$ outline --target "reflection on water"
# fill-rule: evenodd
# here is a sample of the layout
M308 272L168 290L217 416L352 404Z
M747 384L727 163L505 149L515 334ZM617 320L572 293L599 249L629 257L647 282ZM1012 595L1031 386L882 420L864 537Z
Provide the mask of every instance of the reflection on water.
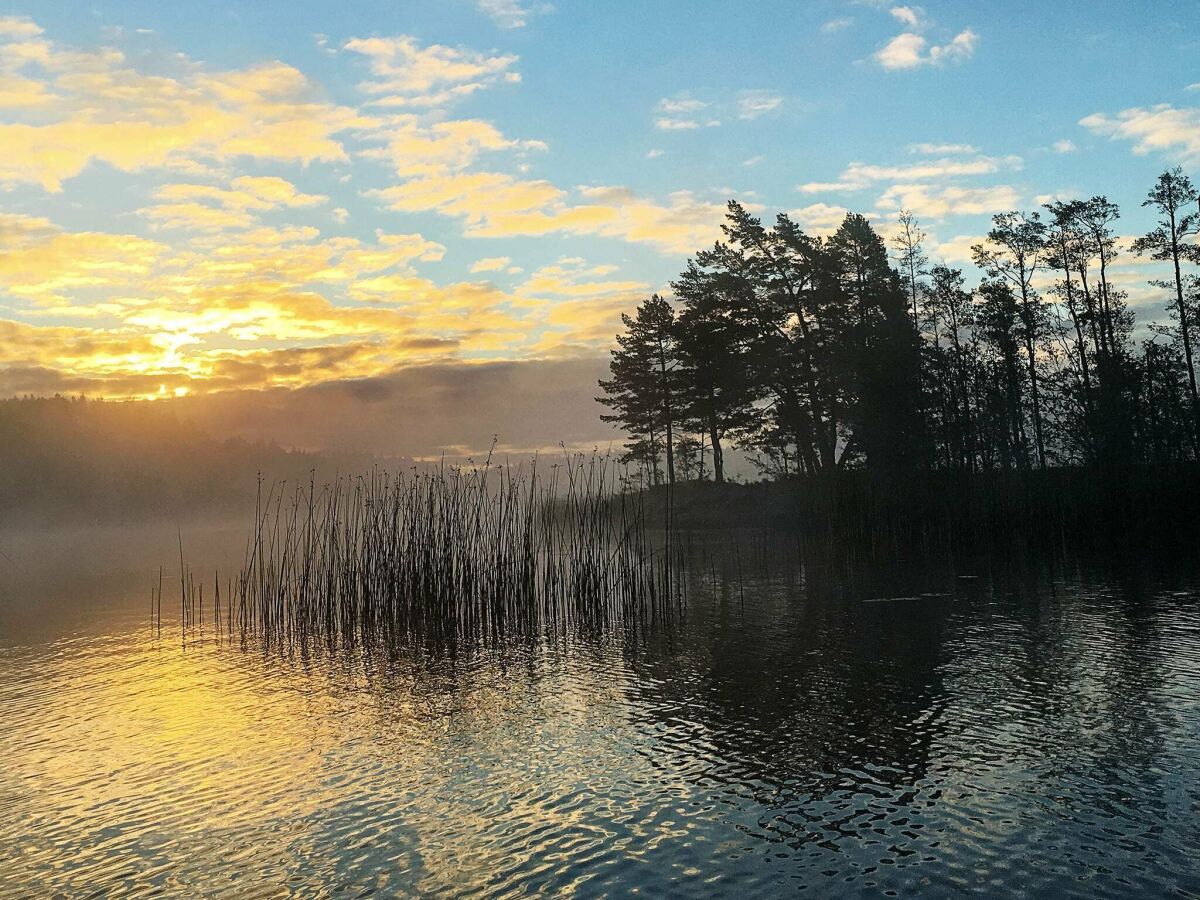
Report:
M1114 897L1200 895L1200 595L1182 583L1037 573L1015 578L932 576L849 579L818 570L695 587L686 619L672 629L441 656L401 649L286 656L164 628L161 638L148 627L149 586L155 563L110 571L94 598L76 581L35 573L7 580L0 653L0 896L172 894L238 897L563 894L753 896L1003 895ZM64 611L73 591L80 613L45 617L14 612L34 584L49 585L37 604Z

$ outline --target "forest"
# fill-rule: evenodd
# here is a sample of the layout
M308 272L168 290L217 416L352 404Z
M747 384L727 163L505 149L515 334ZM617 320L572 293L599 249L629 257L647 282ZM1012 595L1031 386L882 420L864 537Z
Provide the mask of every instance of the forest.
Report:
M1200 323L1200 191L1180 168L1159 175L1143 204L1158 219L1154 228L1124 247L1116 229L1121 210L1104 196L1050 202L1037 211L997 213L985 238L971 249L981 280L972 286L963 270L930 262L920 224L905 211L889 244L862 215L850 213L830 237L807 235L784 213L769 227L736 202L729 202L723 240L697 254L672 284L672 300L654 294L624 319L599 400L630 437L624 458L643 485L726 478L725 453L732 445L746 452L765 479L815 478L858 468L887 483L932 470L973 473L1072 467L1124 468L1192 463L1200 456L1200 410L1195 371L1195 342ZM1170 316L1166 324L1136 321L1126 293L1113 283L1113 263L1124 253L1160 263L1166 278L1153 281Z

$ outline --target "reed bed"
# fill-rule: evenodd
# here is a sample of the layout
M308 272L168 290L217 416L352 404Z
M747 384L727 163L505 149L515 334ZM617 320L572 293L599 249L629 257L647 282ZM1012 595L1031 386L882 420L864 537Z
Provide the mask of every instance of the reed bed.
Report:
M528 466L443 466L394 474L380 470L323 484L258 486L254 523L241 572L223 586L215 574L206 605L204 588L180 558L181 620L185 629L209 626L230 634L254 635L270 642L305 644L321 641L334 645L418 639L442 643L497 640L508 636L602 630L618 623L674 615L684 597L663 525L648 521L641 494L621 490L620 468L607 457L597 454L556 463L545 476L535 461ZM155 601L161 623L161 579Z

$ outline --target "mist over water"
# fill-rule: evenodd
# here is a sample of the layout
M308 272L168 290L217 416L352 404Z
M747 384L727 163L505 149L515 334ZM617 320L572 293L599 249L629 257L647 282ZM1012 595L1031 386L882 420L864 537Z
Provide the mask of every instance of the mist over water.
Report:
M1189 896L1199 893L1200 798L1200 609L1195 579L1159 567L1093 570L1072 563L844 571L746 555L740 578L720 564L691 572L687 613L674 623L439 652L401 645L290 653L206 630L182 631L164 608L162 632L152 626L149 597L161 563L177 579L178 534L171 528L5 535L0 610L0 896L136 895L157 890L173 896L510 896L541 890L550 894L684 896L955 896L965 893L1059 897ZM190 567L227 571L242 562L243 527L182 528Z

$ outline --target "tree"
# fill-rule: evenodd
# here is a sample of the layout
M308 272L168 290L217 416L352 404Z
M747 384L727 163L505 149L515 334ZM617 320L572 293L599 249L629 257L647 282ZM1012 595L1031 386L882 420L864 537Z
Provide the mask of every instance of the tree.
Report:
M1092 351L1088 341L1087 332L1090 324L1094 329L1095 321L1090 302L1086 309L1080 300L1079 283L1075 279L1075 269L1079 268L1083 284L1086 284L1086 263L1085 238L1079 223L1079 201L1056 201L1045 205L1045 209L1052 215L1052 221L1047 231L1047 264L1062 273L1062 277L1052 290L1065 304L1074 332L1074 357L1078 360L1084 420L1088 429L1092 427L1092 413L1093 391L1090 355Z
M676 370L678 361L675 345L675 313L670 303L656 294L638 306L635 316L621 315L627 332L616 337L620 349L613 350L610 365L611 379L598 382L606 394L596 399L614 410L614 414L601 416L603 420L618 423L640 438L628 447L627 460L644 462L650 470L652 483L657 483L659 475L658 461L660 445L665 449L668 484L675 483Z
M1019 290L1021 305L1020 313L1027 363L1038 466L1045 469L1046 457L1037 361L1037 345L1042 329L1044 315L1032 284L1035 274L1043 263L1046 227L1038 213L1008 212L993 216L993 227L987 235L987 245L973 245L972 252L974 261L992 277L1003 278Z
M730 312L730 304L717 292L712 293L689 296L685 308L679 316L675 331L679 365L681 407L693 430L706 435L710 443L714 480L719 483L725 480L724 453L726 437L752 428L760 418L753 405L759 394L750 375L747 329Z
M747 342L746 362L764 405L755 440L778 453L795 455L793 470L814 473L833 470L838 464L839 439L846 420L845 370L841 363L848 325L832 259L820 242L804 234L785 214L769 229L733 201L723 228L726 240L701 253L672 286L686 306L707 304L713 296L722 296L725 312Z
M1181 268L1182 260L1200 261L1200 246L1186 244L1186 237L1200 232L1200 212L1186 211L1200 203L1200 195L1191 181L1178 166L1161 174L1142 205L1156 208L1161 216L1157 226L1132 244L1137 255L1149 254L1155 260L1172 261L1174 282L1157 280L1150 283L1163 288L1174 288L1174 310L1178 323L1187 375L1194 433L1200 445L1200 396L1198 396L1188 304L1185 300L1185 283Z
M705 445L702 439L686 434L679 438L676 448L676 459L683 479L688 481L693 480L703 481L705 477Z
M892 241L897 252L896 259L905 288L909 294L914 332L920 333L920 322L919 301L921 290L920 277L928 273L925 268L929 261L924 251L924 242L927 236L920 228L913 214L906 210L901 210L898 221L901 230Z
M1077 259L1090 314L1097 324L1098 338L1095 342L1103 365L1111 363L1121 350L1116 330L1119 308L1108 278L1108 268L1116 255L1116 238L1111 226L1120 217L1119 208L1104 196L1096 196L1086 201L1076 201L1072 206L1074 224L1081 236L1080 254ZM1087 281L1087 261L1095 258L1099 265L1099 281L1095 301L1091 296Z
M1021 314L1017 299L1008 282L996 279L980 284L977 317L980 341L992 352L990 390L979 402L986 409L993 426L993 434L988 450L995 463L1003 467L1028 466L1027 438L1024 423L1022 396L1023 392L1019 360L1022 331Z
M869 467L884 476L924 464L920 394L920 361L918 339L909 319L907 301L898 273L890 266L885 243L864 216L849 213L828 244L838 264L842 288L856 317L854 346L848 352L857 402L853 407L854 443L863 450Z
M949 344L950 360L947 376L939 381L947 396L943 404L944 442L949 445L952 459L969 470L974 470L977 462L976 440L972 411L972 369L970 349L963 335L976 325L976 311L971 293L965 289L965 280L962 271L939 265L931 269L931 286L929 292L929 304L936 333L939 323L943 323Z
M768 226L737 203L729 203L722 240L696 255L673 283L675 305L654 296L626 321L627 332L614 356L606 401L633 437L628 458L642 461L655 480L664 453L668 480L703 469L706 444L717 481L725 477L725 449L734 442L767 477L826 476L857 465L892 483L926 467L974 470L1078 463L1095 467L1097 484L1117 484L1130 463L1179 462L1200 457L1200 410L1192 358L1200 304L1200 278L1187 270L1200 259L1198 192L1177 169L1164 174L1147 202L1161 212L1160 226L1137 242L1139 251L1174 263L1171 304L1174 326L1148 325L1157 338L1134 346L1134 315L1110 275L1119 253L1116 225L1121 211L1105 197L1051 202L1039 213L1008 212L995 216L985 242L971 249L987 276L973 292L960 270L927 264L920 228L908 212L901 215L901 233L889 247L863 215L848 214L828 239L807 235L785 214ZM1054 282L1045 288L1040 277L1049 270Z
M1194 447L1194 422L1186 389L1186 368L1178 341L1160 342L1152 338L1144 342L1139 366L1137 414L1135 418L1136 442L1142 461L1153 464L1176 463L1189 458L1189 449Z

